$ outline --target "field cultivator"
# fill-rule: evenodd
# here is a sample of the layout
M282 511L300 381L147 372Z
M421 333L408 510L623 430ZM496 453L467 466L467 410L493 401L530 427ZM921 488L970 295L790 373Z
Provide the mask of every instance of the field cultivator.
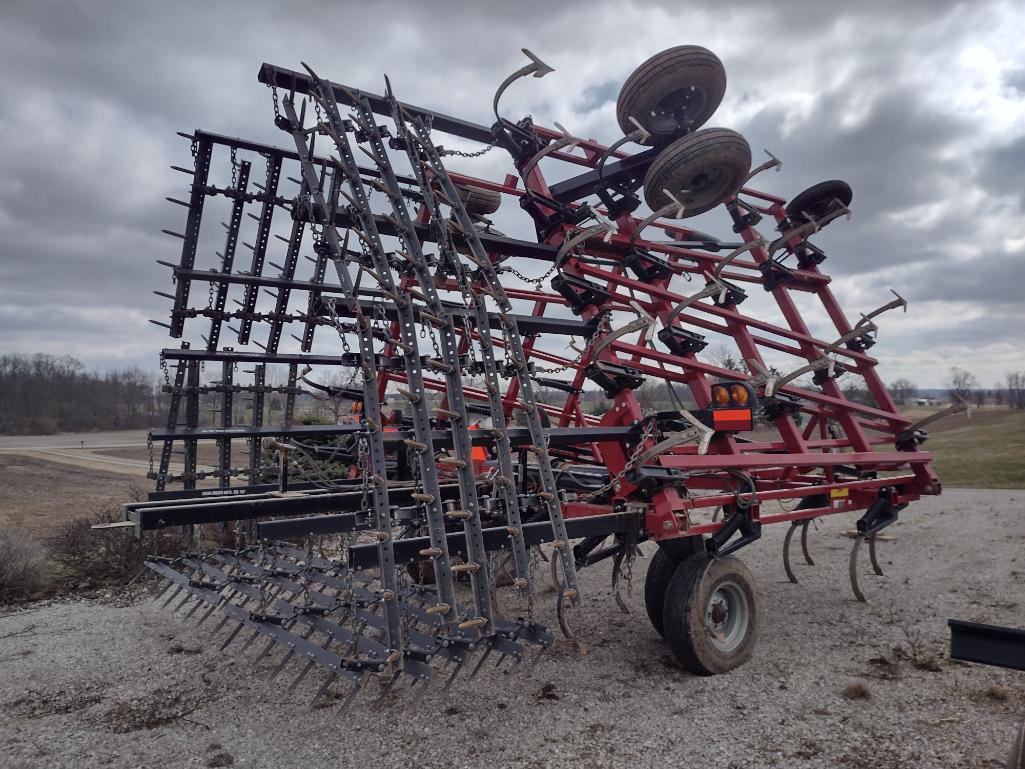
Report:
M625 136L611 146L501 115L501 96L514 82L553 71L535 56L502 83L493 99L495 124L480 125L398 101L386 79L383 96L265 63L260 70L285 148L201 131L186 136L192 151L186 210L180 259L174 263L169 335L190 340L161 354L170 405L166 428L150 433L160 451L149 501L124 506L125 519L141 532L174 527L186 532L183 556L148 563L169 584L166 602L228 629L223 645L259 643L276 676L295 658L301 662L292 689L316 666L329 672L316 697L338 680L349 684L344 703L370 679L428 681L445 665L447 686L466 665L475 676L487 660L534 661L555 641L541 614L570 634L580 569L609 560L615 590L645 540L659 543L644 584L648 616L684 668L704 675L729 670L750 657L757 634L757 594L750 572L732 555L759 538L763 524L786 523L785 569L795 583L789 548L797 529L808 564L808 524L820 516L861 511L851 558L852 585L859 599L857 552L864 541L876 571L875 535L920 495L940 493L920 428L897 411L869 355L881 313L905 306L899 297L849 323L821 267L827 255L808 238L849 212L852 192L843 181L823 181L788 201L752 188L753 177L780 164L774 157L754 169L747 141L727 128L702 128L724 96L725 76L720 60L702 47L680 46L652 57L629 78L619 96L618 119ZM492 148L508 152L514 172L497 181L448 170L445 159L456 156L462 168ZM715 210L733 230L727 242L686 226L687 217ZM495 228L517 226L510 204L537 237L509 237ZM861 383L872 404L848 398L839 378ZM302 418L309 405L339 405L327 421ZM804 315L817 311L834 331L814 335ZM199 464L203 445L216 447L210 470ZM555 611L539 599L550 578ZM743 311L746 300L770 319Z

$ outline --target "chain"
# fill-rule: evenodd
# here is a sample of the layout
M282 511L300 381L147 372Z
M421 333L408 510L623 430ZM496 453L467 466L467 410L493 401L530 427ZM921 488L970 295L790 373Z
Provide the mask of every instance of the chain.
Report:
M481 150L474 152L466 152L458 150L448 150L440 148L439 154L442 156L456 156L466 158L474 158L482 156L491 150L497 145L494 139Z
M608 330L610 313L603 313L595 327L594 331L584 340L584 346L578 352L575 358L567 364L557 367L548 368L535 366L534 371L538 373L552 374L567 371L569 368L577 366L595 338L600 333ZM570 342L571 349L576 349L574 342L575 337L571 337Z
M232 186L234 189L237 185L238 170L237 151L237 147L231 147Z
M163 374L165 386L170 388L170 382L169 369L166 358L161 354L160 359L160 368Z
M462 315L461 318L467 344L467 349L470 360L473 364L477 364L477 359L473 344L472 335L469 322L468 315Z
M357 460L361 475L362 508L366 510L369 506L369 490L370 486L369 471L369 446L366 437L361 436L357 445Z
M274 115L276 120L280 117L280 111L278 93L277 87L271 83L270 87L272 92L272 99Z
M344 324L342 324L335 310L335 301L332 299L325 302L332 324L339 336L344 353L352 352L346 334Z
M649 418L641 437L634 450L622 469L603 486L595 491L580 495L580 499L591 499L599 496L618 485L625 475L632 469L643 453L647 442L653 435L657 422L655 418Z
M440 360L442 356L438 340L438 339L432 326L428 333L436 358Z
M554 265L542 275L536 278L530 278L511 266L503 266L497 269L498 272L506 272L510 273L524 282L529 284L533 284L535 289L539 291L543 288L545 282L556 270Z
M149 462L148 475L151 476L154 474L154 452L152 435L148 433L147 438L148 462Z

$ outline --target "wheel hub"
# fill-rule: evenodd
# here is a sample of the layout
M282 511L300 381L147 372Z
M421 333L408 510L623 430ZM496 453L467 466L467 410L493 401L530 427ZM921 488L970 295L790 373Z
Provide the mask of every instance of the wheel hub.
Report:
M730 581L720 584L710 595L706 608L705 617L706 626L713 648L722 653L729 653L737 649L743 642L747 634L750 621L750 606L746 595L737 583Z
M653 132L661 134L668 134L677 133L680 129L689 130L695 121L695 116L699 115L704 109L706 100L705 92L701 89L694 86L688 86L672 92L656 104L652 109L650 115L650 127Z

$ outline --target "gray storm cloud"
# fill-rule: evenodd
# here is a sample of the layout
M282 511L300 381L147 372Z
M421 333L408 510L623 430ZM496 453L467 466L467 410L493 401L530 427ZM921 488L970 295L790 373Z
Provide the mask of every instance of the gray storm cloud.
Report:
M620 83L646 57L673 44L698 43L718 52L729 72L728 94L713 123L742 131L757 152L766 147L784 159L784 172L764 176L764 188L788 196L824 178L845 178L855 190L853 222L833 226L817 241L832 255L826 266L851 313L885 302L891 285L912 301L910 313L884 323L878 348L886 380L907 376L923 386L940 386L950 365L961 365L992 385L1010 368L1025 368L1021 293L1025 279L1025 48L1021 34L1025 8L1008 3L923 2L849 4L840 12L825 3L586 3L484 3L468 10L463 3L313 4L38 2L6 5L0 16L0 306L1 351L72 353L91 366L138 365L151 369L167 336L144 320L164 317L167 304L149 292L167 287L168 275L154 259L174 260L178 245L158 233L179 223L181 213L162 201L165 195L180 195L186 179L167 168L188 161L188 147L174 132L198 128L282 144L271 122L269 93L255 78L262 60L295 67L303 60L336 80L379 91L386 71L403 99L486 123L496 83L520 63L519 47L528 46L557 68L555 74L511 90L505 108L605 141L616 140L615 101ZM453 164L469 172L499 178L512 167L493 152L480 160ZM696 227L726 235L729 226L721 211L703 216ZM529 237L529 225L509 213L501 228Z

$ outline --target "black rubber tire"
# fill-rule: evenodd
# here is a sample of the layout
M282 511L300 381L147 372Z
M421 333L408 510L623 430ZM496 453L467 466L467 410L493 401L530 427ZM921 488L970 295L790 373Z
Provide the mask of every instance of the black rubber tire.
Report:
M502 200L501 193L491 190L468 185L456 185L459 196L467 212L476 215L487 215L496 212L500 207Z
M698 128L708 120L720 104L726 89L726 73L721 61L710 51L697 45L684 45L665 50L648 59L630 75L621 89L617 103L617 119L625 135L637 129L629 118L633 115L651 134L648 144L664 144ZM665 114L665 108L677 107L669 114Z
M661 541L649 564L645 578L644 593L645 608L649 619L653 627L660 636L664 636L663 611L666 593L670 582L680 563L693 555L704 552L704 542L702 537L686 537Z
M817 220L829 213L835 205L835 201L839 199L845 206L849 206L853 198L853 191L847 183L841 180L829 180L814 185L795 196L786 206L786 213L793 223L801 224L807 221L805 213L809 214Z
M680 564L668 586L663 612L664 636L675 658L684 669L699 675L712 675L726 672L747 662L752 654L758 637L758 617L757 594L753 577L743 562L731 557L715 559L704 553L687 559ZM736 645L724 651L713 641L706 622L706 613L712 597L720 587L738 591L746 605L746 623L737 630Z
M668 555L663 549L659 548L650 561L645 578L644 589L644 599L646 612L653 627L658 634L664 637L663 607L669 584L680 563Z
M671 202L664 190L669 189L684 205L683 219L712 209L737 192L750 170L751 150L746 140L739 134L729 129L712 128L700 130L679 139L662 151L650 165L644 180L644 198L653 212Z

